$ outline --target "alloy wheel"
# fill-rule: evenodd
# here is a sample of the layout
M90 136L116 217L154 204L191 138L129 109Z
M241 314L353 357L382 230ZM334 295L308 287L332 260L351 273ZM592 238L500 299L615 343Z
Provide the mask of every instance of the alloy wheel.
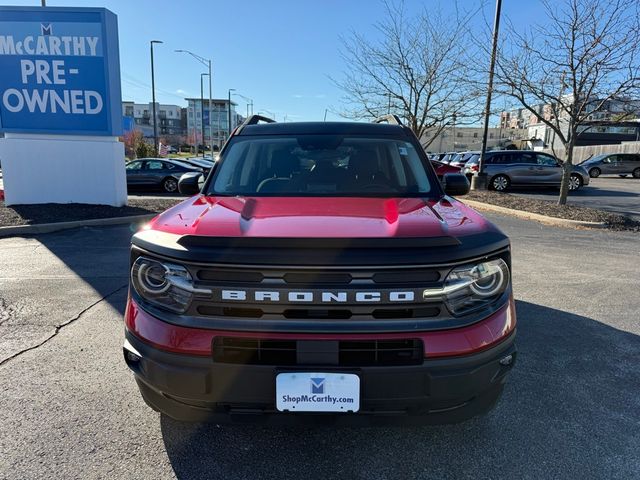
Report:
M164 182L163 186L165 191L171 193L176 191L177 189L177 184L176 180L172 178L167 178Z
M575 175L571 175L569 182L569 190L577 190L581 185L581 181L579 176Z

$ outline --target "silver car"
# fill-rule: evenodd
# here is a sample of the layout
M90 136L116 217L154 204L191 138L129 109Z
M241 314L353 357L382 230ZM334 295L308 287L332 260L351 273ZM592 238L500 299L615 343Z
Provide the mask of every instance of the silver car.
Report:
M513 186L560 186L563 174L562 164L554 156L541 152L513 150L503 150L486 152L484 170L488 177L488 184L490 189L503 192ZM576 190L589 183L589 175L585 169L580 166L574 166L571 174L569 186L570 190ZM469 177L478 171L479 156L475 156L468 161L462 171Z
M634 178L640 178L640 154L622 153L617 153L613 154L605 154L597 155L581 163L580 166L587 170L591 178L599 177L602 174L617 174L623 176L628 174L632 174Z

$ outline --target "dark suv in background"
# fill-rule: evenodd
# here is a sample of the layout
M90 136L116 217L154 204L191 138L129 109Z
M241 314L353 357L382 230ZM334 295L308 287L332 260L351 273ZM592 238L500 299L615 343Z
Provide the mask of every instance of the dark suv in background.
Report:
M517 150L486 151L484 170L488 176L489 188L498 191L504 191L513 186L560 186L563 173L562 164L554 156L541 152ZM574 166L570 181L570 190L576 190L585 185L589 185L589 174L582 166ZM472 157L465 165L463 172L469 179L478 169L479 155Z

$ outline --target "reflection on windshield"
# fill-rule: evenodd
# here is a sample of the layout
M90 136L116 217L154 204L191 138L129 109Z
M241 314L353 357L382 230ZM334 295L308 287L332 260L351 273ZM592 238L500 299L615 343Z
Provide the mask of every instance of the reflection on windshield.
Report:
M267 138L249 137L245 139L236 138L220 161L220 166L209 194L268 196L386 196L427 194L433 190L425 165L412 144L401 140L357 137L348 137L340 135L304 135L300 136L271 136Z

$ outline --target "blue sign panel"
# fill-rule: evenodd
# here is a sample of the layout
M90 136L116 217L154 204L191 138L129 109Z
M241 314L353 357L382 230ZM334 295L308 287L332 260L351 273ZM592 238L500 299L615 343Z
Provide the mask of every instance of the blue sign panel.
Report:
M122 134L122 115L117 20L116 15L103 8L13 7L0 7L0 132L81 135L99 135L116 136Z

